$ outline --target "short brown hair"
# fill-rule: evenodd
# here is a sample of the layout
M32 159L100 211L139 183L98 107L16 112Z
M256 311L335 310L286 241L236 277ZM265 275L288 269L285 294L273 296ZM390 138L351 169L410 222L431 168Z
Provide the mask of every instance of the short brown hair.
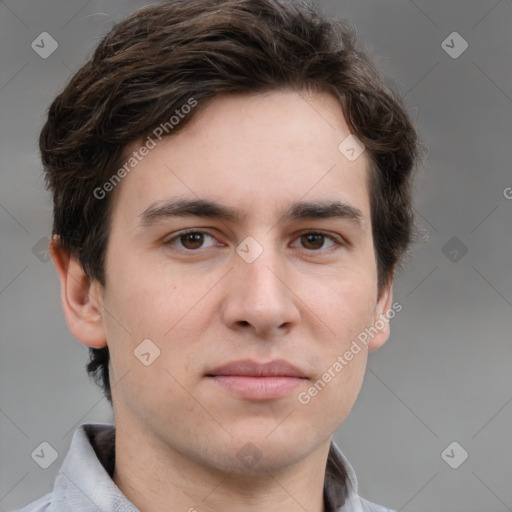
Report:
M59 237L61 246L80 262L87 276L105 284L104 263L109 231L111 202L108 197L98 198L94 191L103 186L123 164L123 152L129 144L149 135L192 97L198 106L182 119L167 136L177 133L219 93L265 92L280 89L327 91L338 96L349 128L364 144L371 161L370 196L373 235L378 273L379 292L390 280L410 241L413 225L410 191L411 172L416 161L418 148L417 135L399 97L386 84L365 54L356 48L355 30L346 22L329 18L305 2L278 0L174 0L139 10L113 27L100 43L89 60L72 78L60 95L53 101L40 136L40 148L48 186L53 193L54 207L53 233ZM91 350L87 370L103 388L106 396L112 402L108 368L109 352L106 348Z

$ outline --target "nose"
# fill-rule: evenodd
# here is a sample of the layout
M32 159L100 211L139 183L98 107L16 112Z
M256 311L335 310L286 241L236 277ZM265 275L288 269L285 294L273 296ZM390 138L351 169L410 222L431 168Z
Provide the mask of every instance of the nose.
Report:
M259 337L267 338L288 333L293 326L297 324L300 318L300 312L299 308L300 300L294 291L292 280L284 262L280 261L279 255L267 250L252 263L248 263L238 256L230 277L230 281L221 311L224 322L230 329L251 331Z

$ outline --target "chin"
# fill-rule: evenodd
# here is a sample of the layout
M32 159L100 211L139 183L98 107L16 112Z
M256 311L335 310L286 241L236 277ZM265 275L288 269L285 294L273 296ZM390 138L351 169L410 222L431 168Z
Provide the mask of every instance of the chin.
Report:
M233 457L230 471L238 475L258 477L264 477L270 474L277 474L293 466L302 460L303 456L295 450L284 450L282 449L277 452L275 450L265 449L261 450L248 443L241 448Z
M234 472L241 475L264 476L270 473L278 473L298 463L305 458L318 447L312 443L311 436L307 439L298 439L292 435L285 435L277 436L272 440L272 433L269 437L261 436L239 436L233 442L230 461L231 469Z

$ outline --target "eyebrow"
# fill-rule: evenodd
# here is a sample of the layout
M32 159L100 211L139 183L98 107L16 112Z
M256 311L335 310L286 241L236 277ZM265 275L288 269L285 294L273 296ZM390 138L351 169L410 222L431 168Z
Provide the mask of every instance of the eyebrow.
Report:
M154 203L139 215L140 223L145 226L151 225L161 220L171 217L185 217L190 216L212 218L233 222L243 220L243 215L238 210L214 201L199 199L187 200L189 199L172 199L166 201Z
M193 217L212 218L225 221L238 222L245 220L246 214L235 208L214 201L202 199L173 199L154 203L139 215L140 225L149 226L171 217ZM362 226L363 222L363 214L359 209L340 201L325 201L307 202L299 201L284 209L279 220L304 220L337 218L351 220Z

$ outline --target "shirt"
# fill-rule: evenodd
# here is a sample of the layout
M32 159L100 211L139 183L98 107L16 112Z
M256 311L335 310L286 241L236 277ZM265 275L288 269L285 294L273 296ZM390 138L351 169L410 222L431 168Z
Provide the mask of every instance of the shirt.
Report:
M53 491L16 512L140 512L123 494L112 479L115 463L115 426L108 424L83 424L74 432L70 448L55 479ZM325 512L394 512L390 510L365 500L358 495L356 477L353 469L338 447L332 442L327 460L324 487Z

